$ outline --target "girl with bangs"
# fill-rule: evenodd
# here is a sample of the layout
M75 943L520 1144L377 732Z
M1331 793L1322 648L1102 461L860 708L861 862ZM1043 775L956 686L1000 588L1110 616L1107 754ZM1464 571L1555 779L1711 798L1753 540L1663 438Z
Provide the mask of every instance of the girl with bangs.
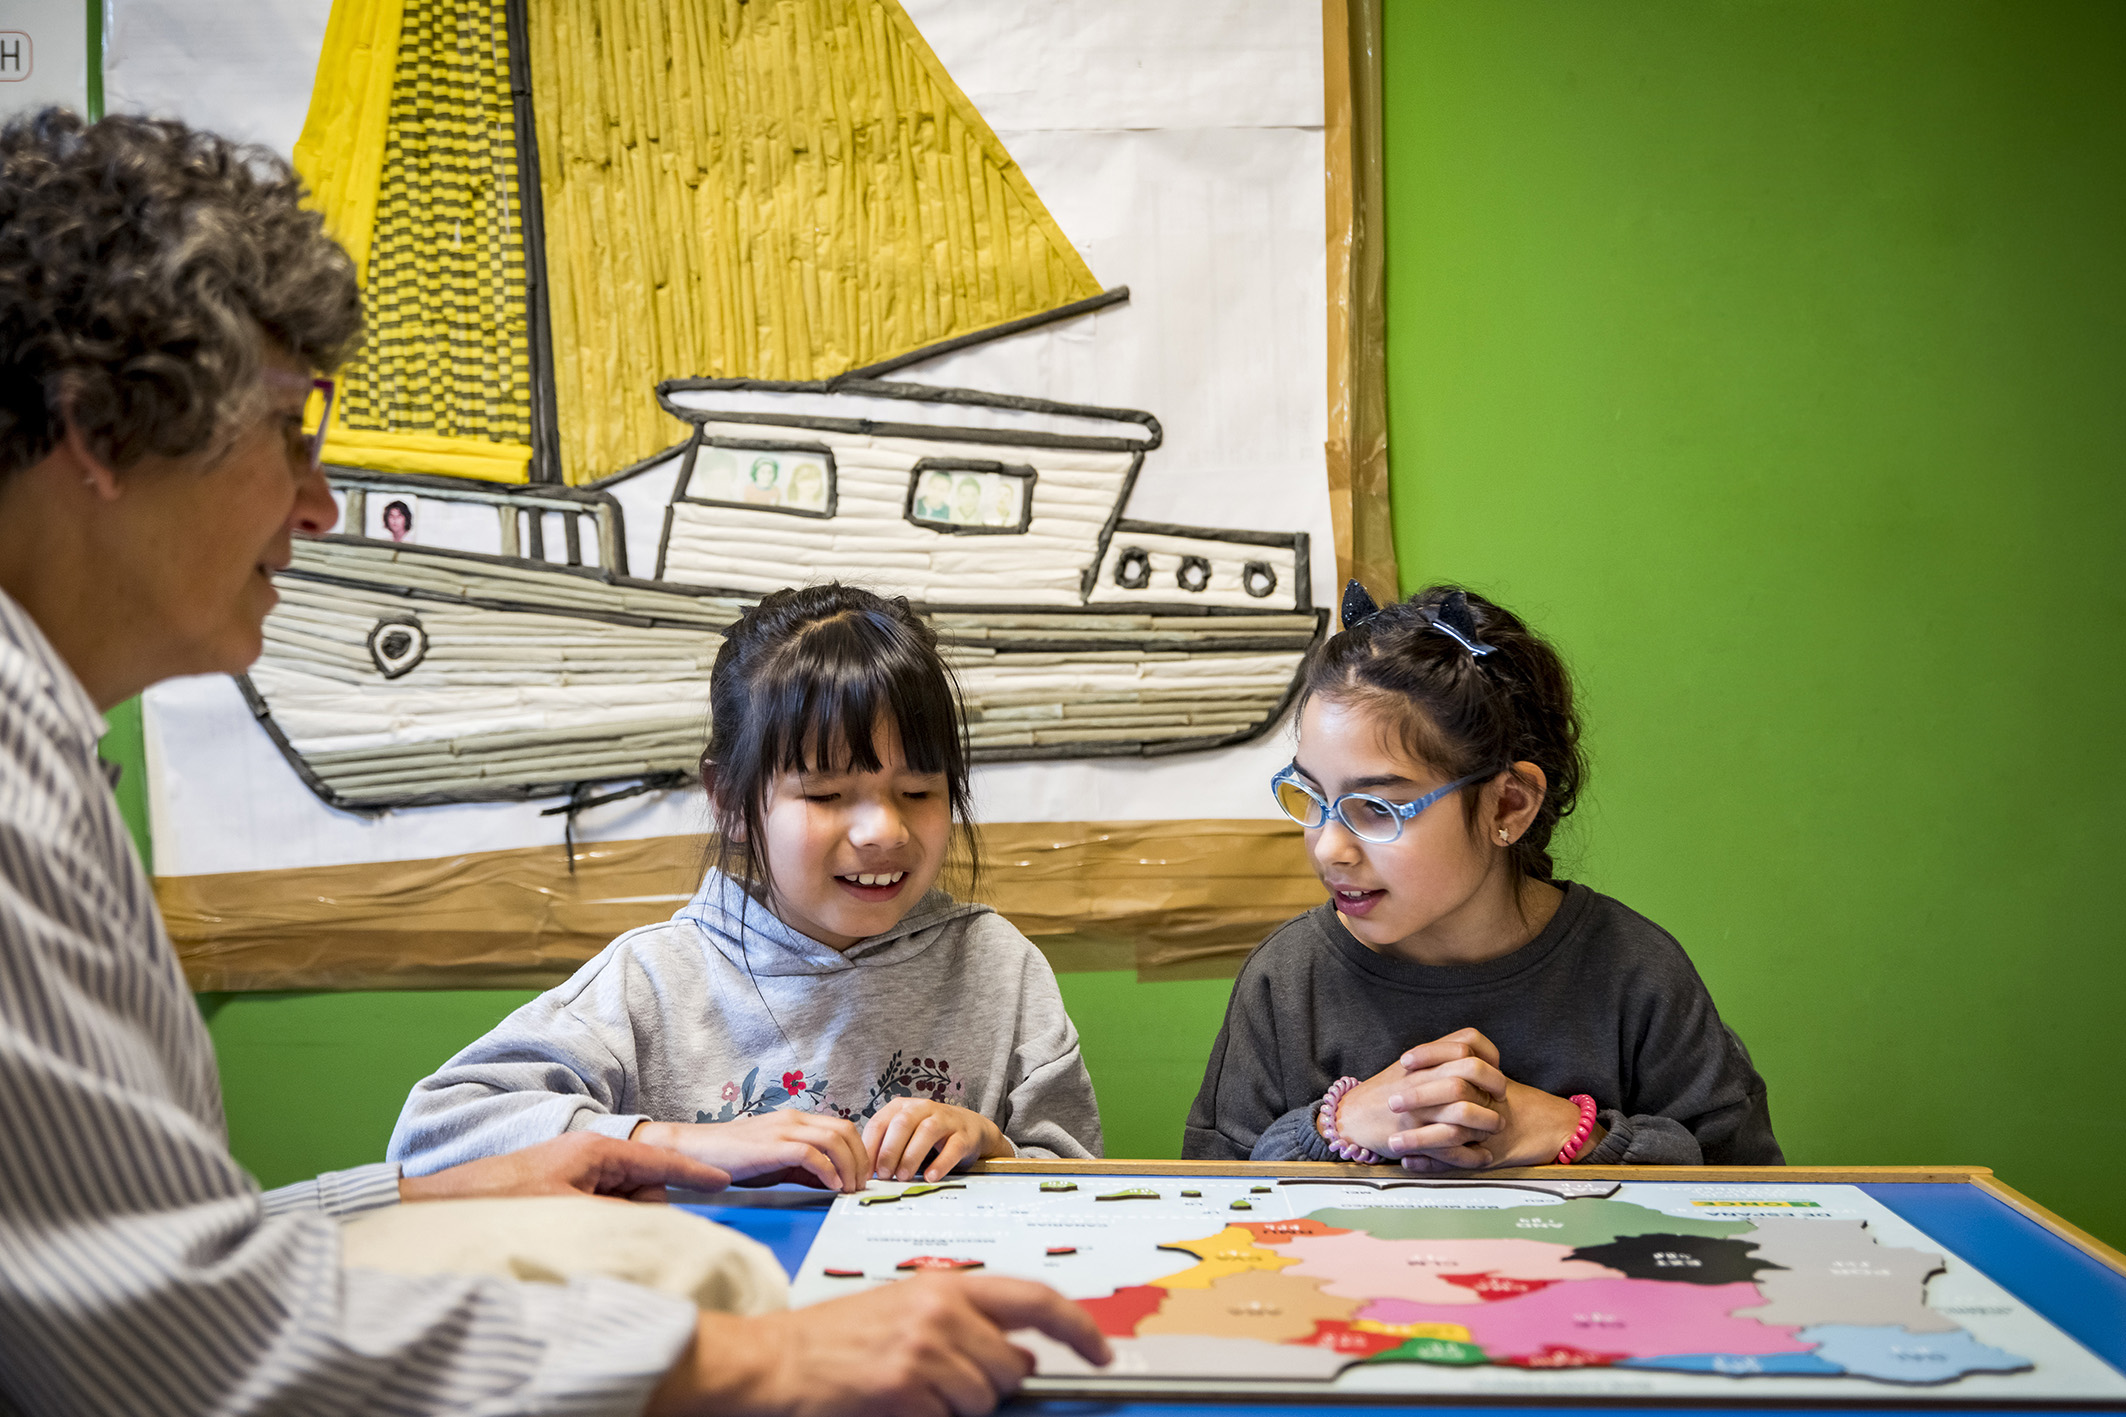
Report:
M1035 946L987 906L959 902L935 886L956 836L973 871L966 741L953 685L930 628L901 601L836 584L772 593L731 630L711 673L711 738L700 767L718 837L713 865L694 897L669 921L623 934L561 986L526 1004L412 1090L388 1150L413 1176L581 1129L666 1146L758 1185L789 1178L854 1192L870 1177L937 1180L961 1164L992 1156L1097 1157L1101 1134L1093 1091L1051 970Z

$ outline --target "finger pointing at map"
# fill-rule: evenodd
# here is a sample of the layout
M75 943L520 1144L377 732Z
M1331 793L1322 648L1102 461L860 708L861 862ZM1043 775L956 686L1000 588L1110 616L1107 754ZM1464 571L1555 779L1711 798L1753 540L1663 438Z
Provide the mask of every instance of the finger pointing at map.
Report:
M713 1411L725 1417L764 1412L796 1417L980 1417L1017 1390L1035 1365L1032 1356L1005 1337L1007 1332L1034 1329L1095 1365L1110 1361L1109 1346L1085 1311L1042 1284L1001 1276L925 1276L816 1306L743 1320L705 1313L697 1342L646 1410L654 1416ZM707 1400L681 1402L673 1395L690 1387Z

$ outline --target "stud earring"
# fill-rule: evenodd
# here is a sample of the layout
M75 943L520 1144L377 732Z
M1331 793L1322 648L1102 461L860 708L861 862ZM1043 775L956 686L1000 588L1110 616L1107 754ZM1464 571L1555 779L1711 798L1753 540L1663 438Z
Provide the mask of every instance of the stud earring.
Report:
M1509 835L1506 829L1501 828L1499 831L1499 837L1501 845L1509 844Z

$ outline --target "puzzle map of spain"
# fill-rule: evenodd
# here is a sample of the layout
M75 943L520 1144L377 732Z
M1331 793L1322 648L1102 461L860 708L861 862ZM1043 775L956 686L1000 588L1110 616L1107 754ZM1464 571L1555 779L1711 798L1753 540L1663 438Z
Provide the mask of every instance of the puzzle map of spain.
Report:
M1054 1395L1130 1391L1803 1399L2086 1402L2126 1400L2126 1379L1936 1241L1854 1186L1579 1182L1380 1182L1308 1179L970 1176L933 1186L880 1185L836 1199L794 1284L793 1304L812 1303L927 1270L969 1270L1042 1279L1085 1306L1114 1345L1115 1362L1097 1370L1039 1336L1019 1335L1040 1361L1028 1391Z

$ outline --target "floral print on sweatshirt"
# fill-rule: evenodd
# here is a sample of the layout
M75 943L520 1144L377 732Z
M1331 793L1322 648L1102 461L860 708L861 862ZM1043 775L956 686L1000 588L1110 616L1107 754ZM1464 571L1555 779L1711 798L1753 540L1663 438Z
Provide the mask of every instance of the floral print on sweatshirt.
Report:
M792 1106L833 1115L862 1124L895 1098L919 1096L953 1105L963 1105L964 1083L951 1078L949 1059L909 1055L897 1049L872 1082L859 1109L831 1097L829 1079L794 1068L781 1074L780 1085L771 1080L762 1085L760 1065L751 1069L742 1081L725 1081L720 1090L717 1111L697 1110L696 1123L723 1123Z

